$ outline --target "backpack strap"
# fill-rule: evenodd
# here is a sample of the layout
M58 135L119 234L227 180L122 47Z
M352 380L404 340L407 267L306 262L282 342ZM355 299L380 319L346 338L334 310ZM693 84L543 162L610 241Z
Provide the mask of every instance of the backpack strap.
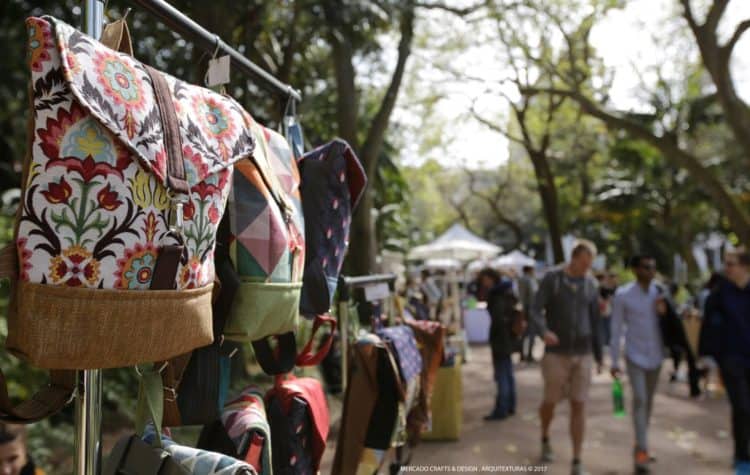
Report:
M265 373L271 375L276 375L289 373L294 367L296 356L296 342L294 332L288 332L281 335L274 336L278 342L278 346L274 352L270 345L270 337L266 337L252 342L252 346L257 360L259 364Z
M296 359L296 366L314 366L319 364L327 355L333 343L334 333L336 329L336 320L329 315L320 315L315 317L312 333L309 340ZM319 347L315 354L312 353L312 348L317 332L325 324L330 325L330 331L329 335Z

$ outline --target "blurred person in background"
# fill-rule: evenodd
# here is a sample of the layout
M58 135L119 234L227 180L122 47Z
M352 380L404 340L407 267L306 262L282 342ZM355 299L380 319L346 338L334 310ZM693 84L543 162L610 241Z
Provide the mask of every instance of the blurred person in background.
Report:
M484 420L502 420L515 414L516 408L516 392L513 368L512 355L516 348L516 339L513 333L512 328L515 312L519 311L519 301L513 287L513 280L503 276L497 271L487 267L481 271L479 275L480 286L485 289L487 297L487 309L490 315L491 321L489 337L492 354L494 377L497 387L497 394L494 407L491 413Z
M654 280L656 272L656 263L653 257L646 255L637 255L630 260L630 267L637 280L618 288L614 296L612 307L612 340L610 344L611 364L611 376L618 380L622 373L620 363L620 337L625 336L625 356L628 378L632 392L632 415L635 435L634 454L634 462L635 472L639 474L649 473L650 458L647 439L648 429L652 411L652 405L664 356L660 322L661 317L657 311L657 302L662 294Z
M522 274L518 281L518 293L524 314L529 317L534 297L538 289L538 283L534 275L535 271L534 266L524 266L522 270ZM533 325L529 325L523 338L521 350L521 360L531 363L534 363L533 352L533 348L536 336L536 333Z
M699 348L700 354L713 357L718 363L731 406L733 436L735 445L734 460L737 475L750 475L750 252L743 247L726 253L724 266L726 275L714 288L706 302L706 308L701 331Z
M26 437L26 430L25 426L0 423L0 475L45 475L41 469L36 468L28 453Z
M570 399L570 434L573 446L572 475L582 475L586 473L581 462L586 416L585 410L592 377L592 352L597 366L597 373L602 372L602 351L599 327L599 293L597 281L589 272L596 254L596 248L593 243L581 240L574 246L570 261L565 267L552 270L545 275L540 285L532 307L531 322L545 342L545 354L541 364L544 383L543 401L539 409L542 435L541 462L546 463L554 461L554 455L549 437L549 431L557 404L566 397Z

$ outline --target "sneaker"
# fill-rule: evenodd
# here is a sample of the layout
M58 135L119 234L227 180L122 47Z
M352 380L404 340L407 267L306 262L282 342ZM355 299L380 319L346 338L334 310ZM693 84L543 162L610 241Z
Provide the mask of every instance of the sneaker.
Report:
M549 441L543 441L542 444L540 461L543 463L549 463L554 462L555 456L554 458L554 453L550 444Z
M583 467L583 464L579 461L577 461L572 463L571 475L590 475L585 470Z
M649 464L652 461L647 451L643 450L636 450L634 457L634 465L636 474L646 474L650 473Z

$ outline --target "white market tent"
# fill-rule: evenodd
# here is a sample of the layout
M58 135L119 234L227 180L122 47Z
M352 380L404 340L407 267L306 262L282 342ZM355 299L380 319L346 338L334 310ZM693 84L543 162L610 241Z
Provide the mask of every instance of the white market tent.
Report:
M526 266L536 267L536 261L532 258L517 250L515 250L507 254L499 257L491 262L492 267L505 268L510 268L519 270Z
M479 259L489 259L498 255L503 249L473 234L460 224L456 223L440 236L432 242L427 244L416 247L409 253L409 259L414 260L421 260L442 258L455 259L463 262L467 262Z

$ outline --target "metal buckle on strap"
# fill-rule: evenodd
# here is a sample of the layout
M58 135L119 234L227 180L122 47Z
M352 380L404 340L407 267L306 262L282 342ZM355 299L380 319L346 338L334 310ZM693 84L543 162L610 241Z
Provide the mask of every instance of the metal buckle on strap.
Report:
M182 194L178 195L170 193L169 197L171 206L170 221L170 231L183 238L184 220L184 206L189 200L188 196Z

